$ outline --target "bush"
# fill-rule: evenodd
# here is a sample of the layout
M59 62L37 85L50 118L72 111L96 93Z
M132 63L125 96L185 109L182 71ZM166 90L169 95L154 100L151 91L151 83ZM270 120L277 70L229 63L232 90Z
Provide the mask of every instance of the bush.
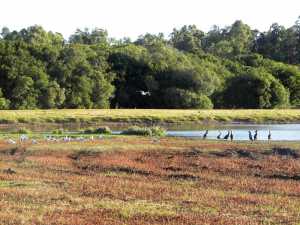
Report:
M17 132L19 134L30 134L31 132L32 131L28 129L23 127L24 128L20 128Z
M150 128L152 132L152 136L166 136L166 130L164 128L157 126L153 127Z
M110 128L106 126L104 127L100 127L95 129L93 128L88 128L82 132L85 134L111 134L112 132Z
M84 130L83 133L86 134L95 134L95 129L91 128L88 128Z
M61 127L61 129L57 129L52 131L52 134L60 135L64 133L64 131Z
M107 126L103 127L100 127L95 130L96 133L99 134L111 134L112 133L111 129Z
M165 136L166 134L166 130L164 128L158 127L145 127L133 126L129 128L128 129L123 131L122 134L129 135L149 136Z

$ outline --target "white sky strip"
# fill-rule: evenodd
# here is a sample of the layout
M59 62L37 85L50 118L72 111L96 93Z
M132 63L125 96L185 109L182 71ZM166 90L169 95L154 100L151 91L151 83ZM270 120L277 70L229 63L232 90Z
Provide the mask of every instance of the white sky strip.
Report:
M174 27L179 28L184 25L195 24L200 29L207 32L214 24L223 27L227 25L231 25L234 21L240 19L249 25L254 29L267 30L273 22L277 22L282 25L291 27L300 15L300 0L210 0L113 0L5 0L1 1L0 23L0 27L7 26L12 30L14 29L18 30L35 24L43 26L46 30L50 30L61 33L67 38L71 34L78 28L104 28L108 30L110 37L121 38L126 36L134 39L140 35L147 32L156 34L162 32L168 35Z

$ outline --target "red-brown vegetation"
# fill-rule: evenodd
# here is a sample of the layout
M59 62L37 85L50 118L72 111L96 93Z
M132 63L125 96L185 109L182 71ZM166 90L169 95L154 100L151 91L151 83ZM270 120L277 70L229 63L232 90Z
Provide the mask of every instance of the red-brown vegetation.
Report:
M300 158L298 154L300 147L294 143L278 143L274 144L260 143L249 144L244 142L236 143L193 140L178 138L164 138L157 142L149 138L120 137L80 143L51 143L41 142L37 145L10 146L0 141L0 224L130 224L140 225L145 224L256 224L296 224L300 222ZM8 173L6 168L10 168L16 173Z

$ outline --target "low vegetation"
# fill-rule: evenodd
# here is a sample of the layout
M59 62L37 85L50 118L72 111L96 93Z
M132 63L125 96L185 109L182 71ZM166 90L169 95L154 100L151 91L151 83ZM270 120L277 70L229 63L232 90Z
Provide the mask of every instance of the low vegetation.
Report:
M133 127L129 127L128 129L123 131L122 134L126 135L130 135L147 136L165 136L166 134L166 130L164 128L156 126L154 127L147 127L131 126Z
M149 125L163 123L205 123L224 122L228 123L233 122L269 123L279 123L300 122L300 110L282 110L278 109L274 110L184 110L150 109L92 109L88 110L80 109L66 109L62 110L0 110L0 123L5 124L24 123L43 123L43 127L45 124L70 123L100 123L128 123L126 124L139 123L145 125Z
M54 130L53 129L52 134L56 135L60 135L64 134L65 131L61 128L59 129Z
M27 128L23 127L19 129L19 131L18 129L16 133L21 134L30 134L31 132L31 130Z
M64 143L56 142L47 142L41 139L35 144L27 143L12 145L0 139L0 224L68 224L72 225L87 224L105 224L109 225L126 224L144 225L148 224L177 225L212 224L233 225L283 224L294 225L300 223L300 151L299 144L291 142L285 143L276 142L272 143L260 142L253 143L245 142L208 141L177 138L161 138L156 141L151 137L117 136L104 136L103 138L82 142L76 141Z
M83 131L84 134L110 134L112 133L111 129L107 126L103 127L93 128L88 128Z

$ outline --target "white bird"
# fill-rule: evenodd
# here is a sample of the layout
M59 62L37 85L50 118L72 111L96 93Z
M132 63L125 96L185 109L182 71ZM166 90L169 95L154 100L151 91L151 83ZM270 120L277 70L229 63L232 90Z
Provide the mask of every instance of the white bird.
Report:
M160 141L160 139L158 138L153 138L152 141L154 143L159 143Z
M22 142L28 140L28 139L27 135L24 135L24 134L20 136L20 141Z
M8 142L10 144L16 144L16 141L12 140L13 139L8 139L7 143Z
M37 144L37 140L33 139L32 140L32 144Z
M63 139L64 142L70 142L71 140L71 138L67 136L66 135Z
M152 94L148 91L139 90L139 91L136 92L140 92L141 95L146 96L146 95L150 96Z
M86 139L84 137L80 136L81 137L77 137L76 140L79 141L84 141Z

